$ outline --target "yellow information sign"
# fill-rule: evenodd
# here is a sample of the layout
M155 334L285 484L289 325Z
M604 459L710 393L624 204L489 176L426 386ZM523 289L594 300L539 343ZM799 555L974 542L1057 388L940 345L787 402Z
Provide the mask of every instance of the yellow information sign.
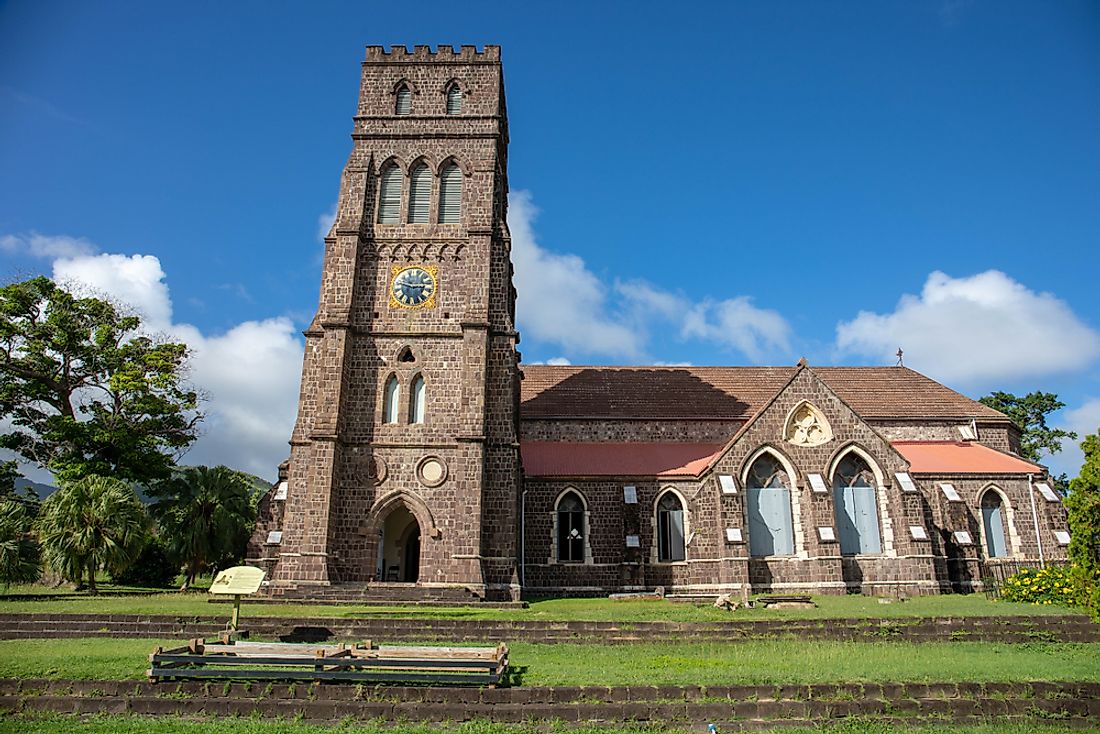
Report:
M265 572L258 568L247 566L239 566L226 569L218 573L209 590L211 594L228 595L247 595L257 592L265 576Z

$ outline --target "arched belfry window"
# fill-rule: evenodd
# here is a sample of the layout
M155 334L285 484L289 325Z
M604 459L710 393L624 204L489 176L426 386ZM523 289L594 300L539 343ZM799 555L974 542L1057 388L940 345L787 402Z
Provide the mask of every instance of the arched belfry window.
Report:
M384 388L383 411L383 422L389 424L395 424L399 422L400 384L396 375L391 375L386 381Z
M402 191L402 170L395 164L391 164L383 170L380 178L378 211L377 222L385 224L397 224L400 220L401 197Z
M451 115L457 115L461 113L463 101L463 94L461 89L457 83L452 83L447 91L446 100L446 114Z
M565 563L583 563L585 559L585 506L580 496L574 491L570 490L559 498L555 512L556 516L556 523L557 561Z
M773 454L765 453L754 461L749 470L746 485L746 496L748 516L750 554L754 556L789 555L794 554L794 537L791 506L791 480L780 461Z
M397 90L395 106L395 115L407 115L411 114L411 104L412 96L411 92L407 86L403 85Z
M422 424L425 422L426 402L426 384L422 375L417 375L414 379L412 383L410 392L411 396L410 403L410 424Z
M421 163L414 168L410 177L410 187L408 217L408 223L428 223L432 184L432 173L426 164Z
M444 168L440 177L440 195L438 219L439 223L459 223L461 219L462 193L462 179L463 175L458 165L451 163Z
M841 459L834 471L833 483L836 519L841 553L847 555L881 553L881 546L875 476L866 460L855 452L850 452Z
M671 491L666 491L659 499L657 505L657 518L658 562L665 562L683 561L685 557L685 533L684 508L678 495Z
M987 557L992 558L1004 557L1009 555L1007 541L1006 526L1007 522L1005 506L1000 494L993 489L989 489L983 495L980 502Z

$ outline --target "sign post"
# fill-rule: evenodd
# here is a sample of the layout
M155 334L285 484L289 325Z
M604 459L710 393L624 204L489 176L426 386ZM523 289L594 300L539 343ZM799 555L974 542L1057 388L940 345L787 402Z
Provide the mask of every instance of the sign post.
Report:
M218 595L233 595L233 609L229 627L231 632L236 632L239 628L241 597L252 594L258 590L265 576L265 572L258 568L247 566L238 566L221 571L211 584L210 593Z

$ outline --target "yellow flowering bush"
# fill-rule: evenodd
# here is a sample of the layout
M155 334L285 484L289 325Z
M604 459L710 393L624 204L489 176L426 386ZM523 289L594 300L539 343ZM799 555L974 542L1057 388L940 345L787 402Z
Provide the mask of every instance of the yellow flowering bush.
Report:
M1085 606L1084 583L1074 568L1066 566L1049 566L1040 570L1026 568L1006 579L1001 589L1002 598L1008 601L1022 602L1048 605L1053 604L1068 606Z

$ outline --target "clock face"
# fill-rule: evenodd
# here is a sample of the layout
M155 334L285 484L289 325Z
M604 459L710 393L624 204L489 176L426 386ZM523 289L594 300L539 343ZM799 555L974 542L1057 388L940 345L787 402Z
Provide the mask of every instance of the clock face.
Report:
M435 268L428 268L417 266L398 268L393 278L391 288L391 305L407 308L416 308L433 305L435 298L437 287Z

